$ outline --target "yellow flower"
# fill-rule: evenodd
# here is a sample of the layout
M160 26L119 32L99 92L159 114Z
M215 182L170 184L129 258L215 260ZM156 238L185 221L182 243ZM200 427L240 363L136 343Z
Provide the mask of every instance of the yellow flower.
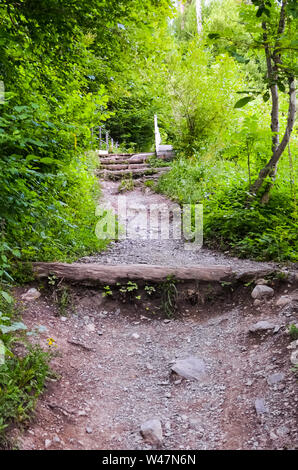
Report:
M56 343L55 339L51 338L48 338L47 341L48 341L48 345L51 346L56 346L55 341Z

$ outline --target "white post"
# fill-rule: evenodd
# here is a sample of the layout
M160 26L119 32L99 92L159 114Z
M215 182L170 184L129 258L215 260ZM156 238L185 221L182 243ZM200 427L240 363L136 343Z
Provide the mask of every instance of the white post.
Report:
M161 138L158 126L157 119L157 115L154 115L154 119L155 137L155 147L156 153L158 153L160 144L161 142Z

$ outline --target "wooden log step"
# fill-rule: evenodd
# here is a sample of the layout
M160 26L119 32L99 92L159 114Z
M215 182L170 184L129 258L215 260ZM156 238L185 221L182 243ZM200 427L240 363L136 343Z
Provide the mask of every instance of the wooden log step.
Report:
M36 278L45 278L50 275L54 275L59 278L72 282L114 284L121 281L133 280L140 281L161 282L167 280L168 276L172 276L176 281L232 282L240 281L245 282L255 280L267 275L279 274L283 273L284 277L288 277L291 273L284 271L271 268L242 269L234 270L231 266L221 265L192 265L187 267L175 266L136 264L111 265L96 263L72 263L74 264L59 263L33 262L33 271Z
M129 157L135 155L134 153L119 153L115 154L111 153L103 154L105 155L100 154L100 151L97 151L97 152L101 158L105 158L120 157Z
M139 163L140 164L101 164L100 169L110 170L113 171L117 170L134 169L141 169L150 168L147 164L143 163Z
M141 163L145 163L148 158L149 157L140 157L136 160L132 159L126 159L122 157L121 157L118 159L111 158L105 159L100 159L101 164L108 165L118 164Z
M91 281L101 283L114 284L117 282L125 280L138 280L156 282L165 281L168 276L173 276L177 280L183 280L188 281L192 280L205 281L225 281L234 279L234 274L231 267L227 266L204 266L174 267L154 265L110 265L94 263L75 263L71 264L63 263L33 263L33 269L34 273L37 278L44 278L54 274L56 277L70 281Z

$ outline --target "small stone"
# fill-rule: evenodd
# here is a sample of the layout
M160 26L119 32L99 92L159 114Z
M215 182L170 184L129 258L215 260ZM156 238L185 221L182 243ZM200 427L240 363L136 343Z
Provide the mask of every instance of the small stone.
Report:
M266 405L265 407L265 402L264 398L257 398L255 401L255 407L257 415L260 415L268 412Z
M283 373L275 373L271 375L267 378L267 383L270 385L274 385L278 383L283 380L285 376L284 375Z
M94 332L95 330L95 325L92 323L90 323L86 325L86 330L90 332Z
M263 331L264 332L269 330L273 330L275 327L275 325L274 325L268 321L260 321L254 324L249 327L249 332L253 333L255 332L259 332Z
M86 433L90 434L94 431L93 430L91 427L87 426L86 427Z
M283 425L281 426L276 429L276 433L281 437L285 437L290 431L288 427Z
M260 279L256 281L256 285L268 285L269 281L264 279Z
M290 357L290 362L295 366L297 366L298 364L298 349L294 351L293 351Z
M164 322L166 324L171 322L171 320L169 319L165 319Z
M61 316L60 319L62 322L66 322L67 321L67 317L63 316Z
M136 340L140 338L140 335L137 333L132 333L131 337L134 339L136 339Z
M26 293L22 294L21 299L24 301L29 301L27 302L33 301L40 297L41 295L39 291L35 288L30 288Z
M203 360L193 356L176 361L171 367L172 371L181 376L187 379L192 379L199 380L203 378L206 374L205 363Z
M58 436L54 436L53 441L56 443L60 443L61 441L61 440Z
M287 349L294 349L298 348L298 339L293 341L288 345L290 346L287 346Z
M290 302L291 304L291 298L287 295L283 296L281 296L276 302L276 306L278 306L282 307L289 304Z
M261 285L256 285L251 294L251 296L255 299L260 299L272 297L274 294L274 290L271 288L265 285L259 284Z
M45 442L45 448L47 449L48 448L52 445L52 441L48 439L46 439Z
M260 306L262 304L261 300L257 299L255 299L253 303L255 306Z
M140 431L144 439L149 443L155 445L160 446L162 442L162 428L161 421L158 419L154 418L142 423Z

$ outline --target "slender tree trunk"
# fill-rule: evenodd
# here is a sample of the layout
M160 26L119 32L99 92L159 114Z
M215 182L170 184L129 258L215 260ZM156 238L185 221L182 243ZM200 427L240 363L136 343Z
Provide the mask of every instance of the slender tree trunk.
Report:
M279 101L278 92L279 66L282 62L280 52L280 38L285 30L286 16L286 8L287 0L283 0L281 7L279 21L274 49L272 53L269 47L266 22L262 22L264 45L267 69L267 77L269 81L272 101L271 116L272 146L272 157L265 167L261 169L257 179L250 187L250 192L255 195L263 184L268 175L271 179L266 188L261 201L263 204L268 202L270 190L273 186L277 170L277 164L289 141L293 128L296 109L296 101L295 78L290 76L288 79L289 87L289 103L288 116L286 128L282 141L280 143L279 131L280 133L279 122Z
M267 176L274 176L274 171L277 164L289 141L293 129L295 117L296 109L296 97L295 80L292 76L289 80L289 106L287 123L285 132L283 138L281 142L275 150L270 160L265 167L261 170L257 179L253 184L250 189L252 193L256 194L261 187L264 181Z
M198 35L200 36L202 32L202 15L201 0L196 0L196 11L197 27Z

